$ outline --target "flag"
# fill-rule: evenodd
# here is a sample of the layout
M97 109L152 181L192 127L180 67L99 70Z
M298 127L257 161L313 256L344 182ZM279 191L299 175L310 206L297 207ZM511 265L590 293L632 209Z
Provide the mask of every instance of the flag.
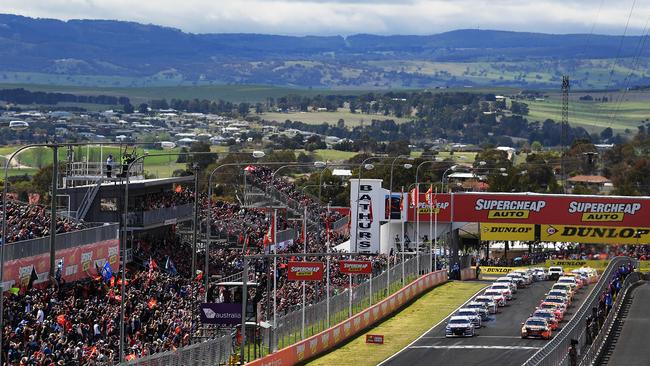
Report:
M203 278L203 271L198 271L198 273L196 277L195 276L195 281L200 282Z
M244 171L249 173L253 171L255 171L255 167L251 165L249 165L244 168Z
M148 308L151 309L152 309L157 306L157 300L154 298L150 298L148 302Z
M275 223L275 219L276 221L275 215L272 215L272 217L270 225L268 230L264 237L264 241L263 243L265 248L271 244L276 244L272 241L274 241Z
M28 196L28 200L29 204L38 204L40 200L40 194L38 193L29 193Z
M419 202L419 189L418 187L414 187L409 193L409 207L416 207Z
M326 220L325 225L326 223L326 237L328 241L329 241L331 233L330 234L331 230L329 216Z
M173 275L177 275L177 270L173 262L169 256L168 256L166 261L165 268L169 273Z
M158 266L154 259L150 256L150 258L148 264L149 270L150 272L154 270L158 269Z
M431 185L429 189L425 194L425 198L427 203L430 205L434 204L433 203L433 186Z
M33 283L38 279L38 274L36 273L35 266L32 266L32 270L30 275L28 284L27 288L30 289L33 287Z
M107 260L101 270L101 274L105 281L108 282L112 277L113 276L113 272L109 262Z
M182 191L182 186L179 184L177 184L176 186L175 184L174 191L177 193L181 193Z

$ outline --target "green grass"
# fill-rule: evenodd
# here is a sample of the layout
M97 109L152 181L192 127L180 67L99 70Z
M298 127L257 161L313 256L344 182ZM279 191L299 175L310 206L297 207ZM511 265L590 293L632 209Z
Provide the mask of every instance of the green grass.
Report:
M328 161L342 161L347 160L358 154L357 152L351 152L335 150L325 149L320 149L313 152L317 155L317 160Z
M357 113L353 113L342 108L335 112L301 112L279 113L264 113L259 115L263 120L272 121L283 122L287 120L298 121L308 124L318 124L327 123L331 125L336 125L339 119L343 119L346 126L351 127L358 126L362 124L366 125L370 125L373 120L393 120L397 123L402 123L410 120L410 118L398 118L391 116Z
M404 347L444 318L484 286L484 284L477 282L450 282L434 288L419 298L415 302L398 313L363 333L337 349L306 364L310 366L330 366L344 365L365 366L376 365ZM380 334L385 336L383 345L365 344L365 334Z
M129 97L133 106L154 99L192 99L196 98L201 99L216 100L221 99L233 102L264 102L270 97L276 98L292 94L297 94L307 96L340 94L341 95L357 95L370 91L349 89L350 90L307 89L258 85L180 85L175 81L171 84L159 86L142 86L142 82L129 78L110 77L74 76L75 80L66 81L67 75L60 78L55 75L28 73L15 73L19 75L0 84L0 89L17 88L22 88L33 91L58 92L80 95L99 95L124 96ZM114 85L116 81L119 85Z
M642 101L625 101L621 103L610 102L606 103L592 102L571 101L569 108L569 124L573 126L582 126L590 132L599 132L609 126L617 132L622 133L625 129L629 129L636 133L637 126L643 121L650 117L650 103ZM530 121L538 121L542 122L547 119L551 119L557 122L561 121L561 102L558 100L548 100L541 102L526 102L529 106L530 113L526 118Z

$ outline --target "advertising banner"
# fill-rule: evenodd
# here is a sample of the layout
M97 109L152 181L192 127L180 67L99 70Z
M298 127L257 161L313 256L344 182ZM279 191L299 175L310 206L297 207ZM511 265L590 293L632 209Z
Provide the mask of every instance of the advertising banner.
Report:
M202 324L209 324L228 325L232 326L241 324L242 312L242 303L202 303L200 306L200 318Z
M593 226L646 227L647 223L644 218L650 217L650 200L646 197L588 196L566 195L518 194L483 193L460 193L453 196L453 220L460 222L491 222L572 225Z
M362 179L360 185L358 179L351 179L351 185L350 198L351 216L352 220L350 230L351 230L350 237L351 251L362 253L378 253L380 250L380 222L385 214L385 196L388 191L381 186L382 181L378 179Z
M500 276L504 276L513 271L517 269L521 269L526 267L516 267L484 266L480 266L481 275Z
M103 241L92 244L60 250L56 251L56 263L61 265L61 278L67 282L79 280L91 276L97 275L96 266L102 267L107 260L113 268L117 268L119 260L119 240L117 239ZM33 284L43 283L48 280L50 253L45 253L39 255L13 260L6 261L4 268L4 279L6 286L12 285L19 282L27 270L31 273L31 268L34 267L39 277Z
M421 192L419 196L419 201L416 207L416 202L410 202L408 210L408 221L416 221L416 216L419 216L419 221L424 222L428 222L430 219L430 214L436 215L439 222L451 222L451 194L434 194L434 203L432 205L427 202L426 194ZM431 213L432 206L434 207L434 211Z
M541 231L540 240L545 241L572 242L589 243L616 244L646 244L650 243L650 228L616 227L572 226L574 225L541 225Z
M341 273L348 274L372 274L372 263L369 261L349 261L345 260L340 262L340 269Z
M565 271L579 268L584 267L589 267L597 270L600 272L605 270L609 264L609 260L546 260L545 265L546 267L555 266L561 266ZM639 263L639 268L642 272L646 272L650 271L650 260L640 260Z
M288 271L288 279L291 281L318 281L323 279L324 266L323 262L289 262L287 267Z
M525 241L533 241L535 238L535 225L531 224L521 224L481 223L479 228L481 240L493 241L496 240L509 240L514 241L518 240Z

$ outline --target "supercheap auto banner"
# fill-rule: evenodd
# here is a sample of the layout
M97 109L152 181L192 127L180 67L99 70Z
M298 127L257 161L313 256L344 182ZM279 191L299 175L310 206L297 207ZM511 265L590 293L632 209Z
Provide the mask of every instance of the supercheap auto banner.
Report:
M642 228L648 225L647 219L650 215L650 197L622 197L612 196L606 197L565 195L478 193L460 193L453 196L452 201L453 221L460 222L503 223L561 225L619 227L623 228L638 227Z

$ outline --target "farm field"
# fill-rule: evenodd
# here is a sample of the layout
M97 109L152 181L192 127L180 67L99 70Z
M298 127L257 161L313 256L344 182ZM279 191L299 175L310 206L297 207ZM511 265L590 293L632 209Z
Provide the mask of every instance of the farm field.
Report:
M283 122L287 120L298 121L308 124L318 124L327 123L331 125L336 125L339 119L344 119L346 127L354 127L363 124L369 125L373 119L378 120L385 120L389 119L393 120L397 123L402 123L410 120L410 118L398 118L390 116L379 115L358 113L352 113L348 110L340 109L335 112L301 112L279 113L265 113L258 115L263 119L269 121Z

